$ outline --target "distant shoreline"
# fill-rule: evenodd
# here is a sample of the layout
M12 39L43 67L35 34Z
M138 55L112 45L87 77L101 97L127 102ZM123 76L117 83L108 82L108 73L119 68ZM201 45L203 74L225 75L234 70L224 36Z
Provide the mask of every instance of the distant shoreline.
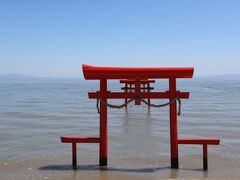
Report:
M62 79L85 79L82 77L84 76L80 74L79 77L50 77L36 76L32 75L18 74L0 74L0 80L3 79L22 79L20 80L27 79L45 79L45 80L49 79L53 80ZM240 79L240 74L223 74L221 75L214 75L198 76L194 76L195 79Z

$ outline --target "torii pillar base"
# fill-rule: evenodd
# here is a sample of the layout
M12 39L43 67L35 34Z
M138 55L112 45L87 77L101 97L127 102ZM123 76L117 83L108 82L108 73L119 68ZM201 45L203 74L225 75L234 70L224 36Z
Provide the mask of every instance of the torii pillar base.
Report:
M107 166L107 157L100 157L99 161L99 165L102 166Z
M171 168L174 169L178 169L179 167L179 166L178 163L179 165L178 158L171 158Z

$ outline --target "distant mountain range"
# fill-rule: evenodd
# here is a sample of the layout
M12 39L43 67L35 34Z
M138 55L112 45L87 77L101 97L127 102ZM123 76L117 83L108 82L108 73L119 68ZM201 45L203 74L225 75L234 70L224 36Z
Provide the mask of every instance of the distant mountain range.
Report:
M2 74L4 75L0 75L0 78L4 78L11 79L11 78L16 79L28 79L31 78L29 79L36 78L42 78L40 77L28 75L16 74Z
M76 78L75 77L71 78L64 78L46 77L41 77L29 75L15 74L2 74L4 75L0 75L0 83L27 83L44 82L67 82L78 81L82 79L82 77Z
M46 77L41 77L29 75L15 74L0 74L0 81L28 81L45 80L79 80L83 78L84 77L64 77L60 78ZM240 74L226 74L224 75L203 76L194 76L194 78L199 79L218 79L229 80L227 79L236 80L240 80Z
M196 78L211 79L216 79L231 80L240 80L240 74L222 74L224 75L219 75L205 76L199 76Z

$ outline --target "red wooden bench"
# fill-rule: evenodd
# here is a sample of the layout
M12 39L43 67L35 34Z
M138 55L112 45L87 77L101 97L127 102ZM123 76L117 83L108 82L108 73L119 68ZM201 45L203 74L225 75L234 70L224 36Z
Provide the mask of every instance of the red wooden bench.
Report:
M207 146L210 145L219 145L220 143L220 139L216 138L178 138L178 141L177 139L178 144L191 144L189 145L194 144L203 145L203 169L206 170L208 169L208 151Z
M100 142L100 138L96 137L92 137L78 136L62 136L61 138L61 142L64 143L72 143L72 163L73 169L77 169L77 148L76 144L79 143L98 143Z

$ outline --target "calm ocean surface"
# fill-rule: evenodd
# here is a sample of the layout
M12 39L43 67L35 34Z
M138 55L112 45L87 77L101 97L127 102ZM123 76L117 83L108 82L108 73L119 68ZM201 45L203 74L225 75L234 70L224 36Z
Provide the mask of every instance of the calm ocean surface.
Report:
M95 100L88 99L87 92L99 89L98 81L89 81L74 79L60 79L56 80L46 79L39 79L23 82L0 81L0 179L123 179L150 179L173 178L240 178L240 80L233 80L198 78L200 79L178 80L178 90L191 92L189 100L182 100L182 113L178 120L179 130L179 137L214 137L221 138L221 146L209 146L209 172L202 172L202 146L179 145L180 170L170 170L169 119L168 107L162 108L153 108L149 111L146 105L138 106L130 105L128 110L108 109L109 135L109 169L105 171L98 169L98 144L78 144L78 160L79 170L74 173L71 169L71 149L70 144L60 144L60 135L75 135L98 136L99 122L99 117L97 113ZM168 86L166 80L158 80L154 86L156 91L166 91ZM120 87L119 81L110 81L107 88L116 92ZM114 104L122 104L125 100L110 100ZM153 100L157 104L167 102L163 100Z

